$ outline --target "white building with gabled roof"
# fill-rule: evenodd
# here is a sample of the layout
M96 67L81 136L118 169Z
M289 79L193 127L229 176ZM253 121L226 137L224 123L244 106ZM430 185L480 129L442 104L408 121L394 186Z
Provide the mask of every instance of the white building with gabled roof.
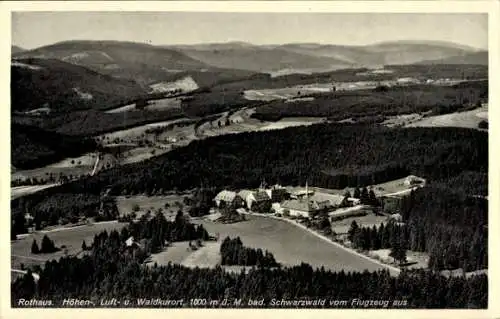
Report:
M236 192L232 191L224 190L220 192L219 192L214 199L215 203L216 203L217 207L221 207L220 206L223 201L227 205L232 203L236 197Z

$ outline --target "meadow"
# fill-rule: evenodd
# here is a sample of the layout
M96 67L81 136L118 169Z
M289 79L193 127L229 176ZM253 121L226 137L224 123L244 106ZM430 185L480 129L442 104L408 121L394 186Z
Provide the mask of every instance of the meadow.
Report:
M473 110L461 112L431 116L425 117L420 120L415 121L406 125L408 127L454 127L471 128L478 129L478 124L483 120L488 120L488 105L484 105L481 107Z
M366 269L371 271L381 269L380 265L346 251L322 240L310 233L285 221L257 216L248 216L248 221L231 224L221 224L205 220L202 221L194 220L193 223L202 223L205 228L211 234L220 233L220 238L231 237L240 237L245 246L253 248L259 248L267 250L273 254L278 262L284 265L295 265L305 262L310 264L314 267L325 267L325 269L350 271L362 271Z

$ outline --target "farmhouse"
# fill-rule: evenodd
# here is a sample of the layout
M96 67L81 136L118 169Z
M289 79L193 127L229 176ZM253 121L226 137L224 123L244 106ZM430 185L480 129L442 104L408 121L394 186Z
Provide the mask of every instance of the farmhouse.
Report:
M308 189L307 182L305 190L301 190L294 192L291 196L292 200L285 200L281 205L281 211L285 212L286 211L289 215L294 216L311 217L312 214L317 211L331 208L336 205L337 205L342 201L342 197L338 198L337 199L337 195L333 195L320 193L316 193Z
M338 206L343 202L344 196L339 195L335 194L331 194L319 192L314 192L311 196L309 196L310 200L317 202L327 202L329 207Z
M253 210L254 210L255 207L269 203L270 206L271 202L271 198L265 190L260 190L255 192L249 197L248 197L246 202L248 207Z
M299 217L299 216L309 218L315 211L319 210L319 204L312 201L304 199L294 199L285 201L281 204L281 208L283 212L288 212L289 215Z
M270 189L265 189L262 183L257 191L247 190L242 190L237 193L238 197L242 199L243 202L249 210L253 208L251 207L256 204L267 203L267 202L271 203L271 199L273 199L273 193L275 197L279 197L279 194L273 192L277 191L282 189L278 186L276 186Z
M410 175L405 179L404 184L406 186L415 186L422 185L425 183L425 179L412 175Z
M141 248L142 246L143 245L139 242L135 240L133 236L130 236L125 242L126 247L131 248Z
M278 186L271 190L271 195L270 195L272 204L273 203L279 203L290 198L290 195L286 189L282 187Z
M253 191L249 190L240 190L237 195L241 198L242 198L245 203L245 204L249 210L251 207L251 201L253 201L254 200ZM250 201L250 205L249 203Z
M231 205L235 199L237 194L236 193L236 192L226 190L222 190L224 191L219 192L214 199L215 202L217 207L220 207L226 205Z

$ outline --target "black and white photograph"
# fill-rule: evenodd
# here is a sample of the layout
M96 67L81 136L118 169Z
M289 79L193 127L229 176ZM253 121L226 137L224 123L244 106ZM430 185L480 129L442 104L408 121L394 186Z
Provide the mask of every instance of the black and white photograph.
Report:
M488 12L362 12L318 12L305 9L301 12L204 11L34 10L11 11L9 92L10 124L10 215L10 252L10 308L321 309L485 309L491 307L489 271L489 98L490 66Z

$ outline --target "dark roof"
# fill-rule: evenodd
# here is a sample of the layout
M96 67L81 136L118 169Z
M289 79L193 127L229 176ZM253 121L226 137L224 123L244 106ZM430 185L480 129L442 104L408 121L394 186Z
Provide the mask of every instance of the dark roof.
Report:
M282 203L281 207L284 209L291 209L299 211L308 212L316 210L313 204L313 203L305 201L299 200L288 200Z
M269 196L268 195L265 191L258 191L254 193L255 201L263 201L270 200Z

